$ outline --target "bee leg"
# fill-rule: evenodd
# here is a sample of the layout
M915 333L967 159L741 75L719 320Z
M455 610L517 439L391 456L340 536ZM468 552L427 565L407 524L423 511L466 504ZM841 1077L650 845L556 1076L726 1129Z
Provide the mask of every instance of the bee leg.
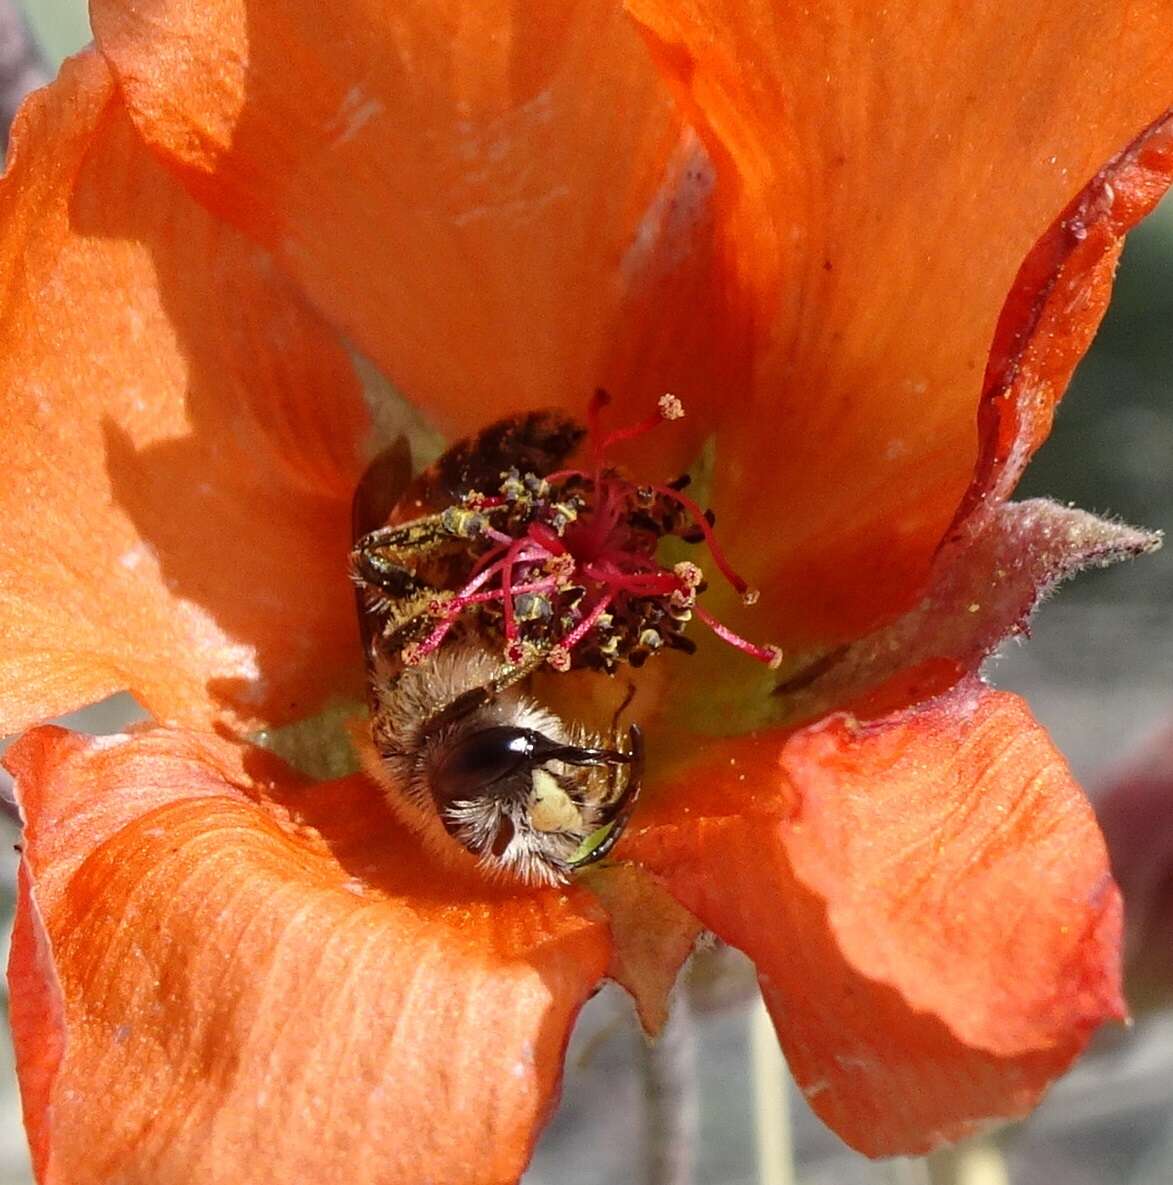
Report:
M627 752L631 759L628 765L617 765L613 767L613 789L618 790L620 778L626 777L622 790L618 792L607 808L607 821L616 820L625 821L635 805L642 782L644 769L644 750L642 733L638 726L633 724L629 728Z
M358 548L351 554L350 575L355 587L359 629L368 670L374 670L378 655L390 656L400 654L406 646L426 635L433 625L436 603L451 595L418 578L412 570L377 552L365 552Z
M389 597L398 598L407 597L420 590L422 586L410 569L380 553L356 548L350 555L350 575L353 583L360 588L376 590Z
M606 809L600 828L596 832L608 829L602 840L595 844L587 854L571 864L571 868L580 868L599 861L609 854L625 830L627 822L636 804L642 782L644 755L642 734L638 726L632 725L629 730L629 741L628 752L632 758L631 764L614 766L613 785L616 789L625 770L627 777L624 787Z
M504 664L486 684L472 688L458 696L433 715L421 732L421 736L429 736L464 718L489 703L499 694L537 669L546 659L548 650L539 650L528 656L526 660L517 664Z
M358 538L349 556L349 573L357 592L360 627L365 653L370 664L373 649L381 644L390 649L401 649L437 599L446 595L418 577L415 570L419 558L452 544L464 542L480 529L485 520L458 507L402 524L380 527Z
M494 696L526 678L542 666L550 654L550 647L540 646L532 649L523 660L517 663L505 663L498 670L490 684Z
M368 533L357 540L350 554L350 573L356 584L377 588L392 596L410 595L418 585L411 566L416 558L465 537L457 534L445 522L445 515L433 515L397 526L382 527Z

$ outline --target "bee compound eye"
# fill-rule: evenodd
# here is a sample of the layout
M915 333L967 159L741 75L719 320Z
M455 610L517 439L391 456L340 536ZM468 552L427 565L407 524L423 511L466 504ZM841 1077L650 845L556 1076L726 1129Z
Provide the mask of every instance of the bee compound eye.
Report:
M530 730L504 726L496 726L469 733L446 751L432 773L431 781L434 798L442 805L475 799L493 785L520 771L533 759L536 747L544 738Z

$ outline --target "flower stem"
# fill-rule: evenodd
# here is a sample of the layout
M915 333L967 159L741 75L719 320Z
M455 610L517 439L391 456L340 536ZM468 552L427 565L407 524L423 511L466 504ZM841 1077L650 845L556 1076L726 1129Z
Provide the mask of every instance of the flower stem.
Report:
M876 1166L877 1180L887 1185L932 1185L927 1162L924 1158L911 1158L898 1157L885 1161Z
M694 1185L699 1112L697 1082L696 1027L686 993L680 992L674 1001L671 1013L662 1031L653 1042L647 1041L641 1031L637 1035L637 1061L643 1082L645 1130L643 1150L643 1185Z
M927 1161L931 1185L1009 1185L1009 1176L1004 1159L996 1141L989 1137L980 1137L953 1148L945 1149L930 1156Z
M793 1185L796 1179L788 1091L789 1075L772 1022L760 996L750 1008L750 1045L759 1185Z

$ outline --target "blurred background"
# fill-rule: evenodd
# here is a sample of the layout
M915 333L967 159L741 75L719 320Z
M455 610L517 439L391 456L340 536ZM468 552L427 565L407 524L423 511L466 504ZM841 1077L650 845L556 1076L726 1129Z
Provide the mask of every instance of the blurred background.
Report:
M653 1074L695 1058L699 1088L693 1123L697 1135L694 1185L873 1185L878 1182L985 1185L1165 1185L1173 1181L1173 1013L1143 984L1147 1004L1131 1027L1103 1034L1077 1069L1057 1085L1037 1115L961 1156L873 1164L852 1153L822 1126L788 1084L764 1027L749 971L734 954L697 969L686 989L692 1019L672 1033ZM1173 546L1151 558L1075 581L1037 617L1030 645L1010 645L988 671L996 685L1025 694L1091 794L1111 814L1138 761L1173 720ZM1173 529L1173 205L1169 200L1128 241L1112 308L1061 409L1051 438L1029 469L1019 496L1044 495L1150 527ZM629 1022L629 1005L619 992L604 991L586 1008L571 1047L562 1106L539 1146L526 1185L598 1185L639 1181L646 1055ZM25 0L24 12L49 69L90 39L84 0ZM30 1178L7 1036L0 1041L0 1185L28 1185ZM15 875L15 827L0 814L0 922L6 939ZM69 721L90 732L114 731L138 710L130 699L118 697ZM1154 876L1136 914L1157 901L1173 915L1173 863ZM1164 780L1166 810L1173 815L1173 742L1171 737L1162 756L1150 760L1150 784ZM38 69L0 21L0 69L18 61L30 79ZM1139 834L1160 836L1157 822Z

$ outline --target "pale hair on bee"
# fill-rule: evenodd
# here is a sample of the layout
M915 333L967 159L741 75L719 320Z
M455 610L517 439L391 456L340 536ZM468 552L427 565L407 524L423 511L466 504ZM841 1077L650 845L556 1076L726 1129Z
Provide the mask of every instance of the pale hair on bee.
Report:
M641 770L639 731L629 731L626 752L608 747L581 724L568 724L514 684L495 694L486 693L500 670L501 658L474 640L449 645L418 666L406 667L380 660L373 671L371 744L364 754L367 772L383 787L396 813L440 857L450 856L453 840L473 856L491 879L516 879L528 884L555 884L565 881L573 867L600 858L610 846L602 832L616 824L638 788ZM597 848L581 851L593 835L600 838Z

